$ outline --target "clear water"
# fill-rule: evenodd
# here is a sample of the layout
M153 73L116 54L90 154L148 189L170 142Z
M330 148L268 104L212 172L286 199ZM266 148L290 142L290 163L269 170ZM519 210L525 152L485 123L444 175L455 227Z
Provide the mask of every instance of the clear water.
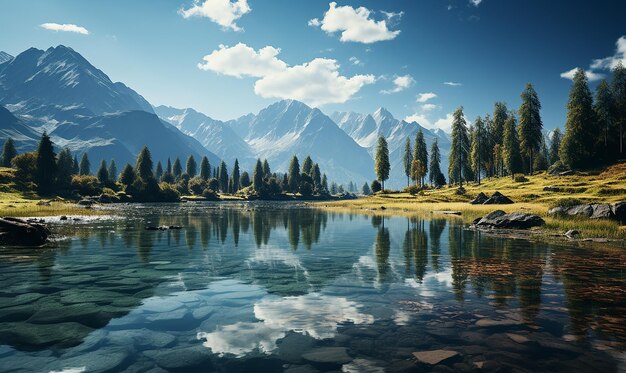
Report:
M115 213L119 218L54 224L52 230L64 237L45 249L0 248L0 372L156 372L171 371L212 372L296 372L471 371L483 366L484 370L566 372L609 372L626 370L626 252L584 249L492 237L467 229L453 220L425 220L340 214L283 205L239 205L189 204L120 207ZM412 353L440 349L459 353L435 366L417 362ZM146 231L145 226L180 225L182 230Z

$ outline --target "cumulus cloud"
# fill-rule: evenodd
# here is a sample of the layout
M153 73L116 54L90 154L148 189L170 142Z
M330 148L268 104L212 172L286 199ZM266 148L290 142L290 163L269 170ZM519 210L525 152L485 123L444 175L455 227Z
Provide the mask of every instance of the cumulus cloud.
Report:
M432 99L437 97L437 94L436 94L432 92L425 92L427 93L422 93L418 94L416 101L420 103L424 103Z
M213 71L219 74L237 77L240 78L245 76L256 77L260 78L278 71L284 71L287 67L286 63L276 57L281 51L280 49L269 46L262 48L257 51L243 43L239 43L232 47L220 45L218 50L214 50L211 54L205 56L202 62L198 64L198 68L209 71Z
M48 23L44 23L39 26L47 30L58 31L78 33L80 34L87 35L90 33L86 28L73 24L68 24Z
M301 65L289 66L277 57L281 50L271 46L267 46L257 51L242 43L232 47L220 45L219 49L204 57L202 63L198 64L199 69L213 71L220 74L238 77L246 76L260 78L255 82L254 89L256 94L265 98L296 99L313 106L317 106L333 103L344 103L360 90L365 85L374 83L375 79L374 75L356 75L350 78L340 75L339 70L340 66L335 59L317 58Z
M421 107L422 110L425 111L430 111L434 110L437 106L434 104L430 104L431 103L427 104L423 104Z
M588 71L585 71L585 75L589 81L596 81L601 79L604 78L604 75L599 73L594 72L590 70L586 70ZM574 68L572 69L567 71L560 74L560 77L571 80L573 80L575 74L578 69L579 68Z
M251 8L248 4L247 0L238 0L234 1L226 0L195 0L192 6L187 9L182 9L178 12L185 18L195 17L194 16L207 18L221 26L225 29L230 29L234 31L244 31L234 22L245 14L250 12Z
M444 85L453 86L462 86L462 84L457 82L449 81L447 81L443 83Z
M614 55L609 57L594 60L591 65L591 69L611 69L615 68L620 61L626 67L626 36L622 36L617 40L616 45L616 50Z
M397 76L393 79L394 87L391 89L386 90L382 90L381 93L386 94L398 93L408 88L413 85L415 81L412 76L407 74L408 75L401 76Z
M330 34L341 32L340 40L343 42L358 42L367 44L394 39L400 32L399 30L393 31L389 30L388 21L394 21L401 17L402 13L385 12L385 20L376 21L371 17L373 12L364 7L354 8L350 6L337 6L336 2L329 3L329 9L321 20L316 18L313 19L308 22L309 26L320 27L324 31Z
M410 123L412 122L416 122L422 126L429 129L442 129L445 133L450 133L452 128L453 113L448 113L444 118L440 118L433 122L426 117L425 115L421 114L415 114L405 117L405 121Z

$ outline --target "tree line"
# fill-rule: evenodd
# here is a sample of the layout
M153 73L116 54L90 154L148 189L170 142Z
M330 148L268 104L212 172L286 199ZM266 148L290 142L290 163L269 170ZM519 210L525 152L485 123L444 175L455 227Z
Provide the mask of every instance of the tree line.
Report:
M479 183L483 177L499 177L521 173L528 174L553 168L557 170L586 169L611 164L624 157L624 128L626 124L626 69L619 62L612 72L612 81L602 80L598 85L593 97L584 70L578 69L574 76L567 106L567 114L564 134L558 127L548 135L544 135L540 100L532 84L528 83L521 94L521 106L516 110L509 110L504 102L495 102L493 113L477 117L469 127L462 106L456 109L453 115L448 175L448 183L462 186L463 182L473 181ZM440 155L437 139L433 143L430 150L430 161L423 133L420 127L412 146L411 139L406 139L403 156L404 173L407 178L407 188L412 179L418 188L424 188L427 174L432 187L446 185L446 179L440 169ZM370 189L374 192L384 189L384 183L389 177L390 167L388 146L385 138L380 136L376 147L375 166L376 178Z

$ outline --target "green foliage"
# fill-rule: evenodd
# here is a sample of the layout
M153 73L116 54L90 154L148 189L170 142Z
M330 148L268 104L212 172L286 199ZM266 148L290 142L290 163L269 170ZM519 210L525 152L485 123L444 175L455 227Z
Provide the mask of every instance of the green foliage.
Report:
M116 164L114 159L112 159L109 166L108 171L109 181L112 185L117 179L118 173ZM158 165L160 166L160 161ZM158 166L157 169L158 171ZM160 179L160 174L159 177Z
M474 131L472 132L470 156L471 164L477 182L480 183L482 171L487 171L486 162L490 159L491 151L490 143L487 137L487 132L482 118L480 116L476 118L474 126Z
M603 79L598 85L596 89L596 97L594 105L594 109L597 122L598 120L598 128L601 132L598 138L598 148L603 150L598 152L607 161L614 158L617 148L615 144L617 137L610 135L615 132L613 126L613 116L614 106L612 93L609 85L607 81Z
M370 187L372 193L376 193L381 191L382 189L381 183L377 180L373 180Z
M235 193L235 192L239 191L240 187L240 177L241 177L240 173L240 169L238 159L235 159L232 175L232 188L231 192Z
M626 126L626 69L620 60L613 70L611 88L614 106L613 121L616 129L613 134L618 137L618 148L616 151L618 157L623 158L626 149L624 149L624 129Z
M534 156L539 150L542 138L542 130L543 126L540 114L541 104L536 92L531 84L527 83L525 90L521 94L522 103L519 109L519 123L518 132L521 153L528 158L529 171L532 175L533 169L533 161Z
M513 178L514 182L520 183L524 182L528 182L530 180L523 174L514 174Z
M102 186L99 181L97 177L89 175L76 175L72 177L71 184L72 190L74 190L82 196L93 196L101 194L102 190Z
M196 176L197 172L197 164L193 155L190 155L187 160L186 165L186 173L192 178Z
M367 182L365 182L362 187L361 191L363 195L368 196L372 194L370 187Z
M17 157L17 152L15 148L14 142L12 138L7 138L3 146L2 154L0 157L0 164L4 167L11 167L11 162L16 155Z
M560 148L559 154L562 161L567 166L575 169L580 168L587 168L593 165L592 158L595 154L596 139L599 132L596 127L597 123L592 105L593 105L593 99L587 83L587 79L584 70L578 69L574 76L572 88L571 87L567 108L568 110L564 136Z
M504 165L510 174L513 175L518 172L522 172L522 162L519 144L518 133L515 114L511 113L505 122L504 133L504 139L502 152Z
M158 161L155 172L155 177L157 180L161 180L164 171L162 166L161 161Z
M73 160L73 165L72 174L77 175L79 174L80 170L79 163L75 154Z
M202 196L211 201L216 201L220 200L219 196L214 189L208 188L203 191ZM211 179L209 180L214 180L219 183L217 180L218 179Z
M420 181L420 185L423 186L424 182L423 180L427 173L428 155L427 147L425 141L422 129L420 128L416 135L415 145L412 164L411 169L411 174L413 179L417 181L418 180ZM417 159L418 162L419 160L418 167L414 169L413 165Z
M407 175L407 187L409 184L410 180L413 157L410 138L407 137L405 144L403 156L403 164L405 175L406 177Z
M288 187L289 191L293 193L297 193L299 188L300 180L300 168L298 158L294 155L291 160L288 171Z
M220 186L219 180L216 178L210 178L207 183L208 190L209 189L213 191L218 193Z
M241 174L240 179L240 187L242 188L246 188L250 186L251 184L250 178L248 173L249 172L245 171Z
M79 166L79 175L84 176L86 176L91 174L90 163L87 153L83 153Z
M53 145L45 130L38 146L36 166L37 164L36 178L35 182L37 183L39 194L48 194L52 192L56 176L57 171L56 156L53 149Z
M440 168L440 161L441 157L437 139L436 138L431 147L431 156L429 168L429 180L432 185L438 187L446 184L445 178Z
M254 190L258 193L261 193L263 189L263 175L264 177L263 167L261 162L260 159L257 159L254 172L253 175L253 186Z
M271 175L271 170L268 162L266 158L263 162L263 176L264 178L272 176Z
M550 139L549 155L548 160L550 165L552 165L559 161L560 161L559 151L563 136L561 130L557 127L552 133Z
M119 176L119 182L126 187L131 185L134 183L136 174L133 168L130 164L126 164Z
M321 189L321 173L319 165L316 162L313 167L312 174L311 176L313 180L314 186L318 191Z
M302 165L302 174L304 174L311 175L313 166L313 162L310 156L307 155Z
M59 189L66 189L70 187L73 173L74 169L74 162L72 157L71 152L68 148L64 148L58 155L57 164L57 178L56 182Z
M102 160L99 168L96 175L99 181L102 185L108 185L109 181L109 176L107 167L106 162L105 160Z
M210 177L210 172L211 168L210 163L207 157L205 156L204 156L201 161L200 166L200 177L205 180L208 180Z
M207 181L205 180L201 177L195 177L191 179L190 179L187 187L190 192L195 195L201 195L208 185Z
M415 185L411 185L407 187L403 190L403 191L412 195L414 195L418 194L421 189L421 188Z
M567 208L575 206L586 203L586 202L580 199L576 198L565 198L554 201L550 205L550 207L554 208L558 207L562 207Z
M494 109L493 118L488 129L490 133L491 139L489 148L493 148L497 144L503 145L504 139L504 134L505 124L508 118L508 110L504 102L496 102L494 105Z
M154 181L153 168L153 163L152 159L151 154L147 146L144 146L140 152L137 158L136 163L135 170L139 179L144 183L152 182L157 183Z
M164 183L160 183L159 186L160 191L159 194L159 200L162 202L174 202L179 200L180 196L180 195L177 190L174 189L171 185L172 184Z
M227 193L229 191L228 188L229 179L227 167L224 161L223 160L220 164L218 174L218 179L220 183L220 189L223 193Z
M449 161L448 176L450 183L459 183L462 185L463 180L472 180L469 159L469 150L470 146L469 141L467 125L463 112L463 107L458 107L453 115L452 132L452 141Z
M384 183L389 177L390 167L389 152L387 142L384 136L380 136L377 143L375 161L375 170L377 179L381 181L383 189L384 187Z
M16 170L16 177L21 180L27 182L31 182L35 181L37 168L37 152L26 152L28 153L21 154L14 157L12 161L12 165Z
M181 177L182 173L182 166L179 158L177 157L174 162L174 163L172 167L172 171L171 171L175 179L177 180ZM169 165L169 161L168 159L168 163Z

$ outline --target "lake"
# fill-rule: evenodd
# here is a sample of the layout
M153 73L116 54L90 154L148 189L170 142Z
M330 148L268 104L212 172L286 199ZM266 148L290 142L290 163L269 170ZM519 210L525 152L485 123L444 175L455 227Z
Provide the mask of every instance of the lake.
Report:
M0 372L153 372L176 371L205 372L292 372L340 371L347 372L512 371L557 372L626 372L626 251L596 250L495 237L468 229L457 220L370 216L329 212L284 204L191 203L116 207L112 216L50 224L59 238L44 249L0 248ZM179 225L184 228L151 232L146 226Z

